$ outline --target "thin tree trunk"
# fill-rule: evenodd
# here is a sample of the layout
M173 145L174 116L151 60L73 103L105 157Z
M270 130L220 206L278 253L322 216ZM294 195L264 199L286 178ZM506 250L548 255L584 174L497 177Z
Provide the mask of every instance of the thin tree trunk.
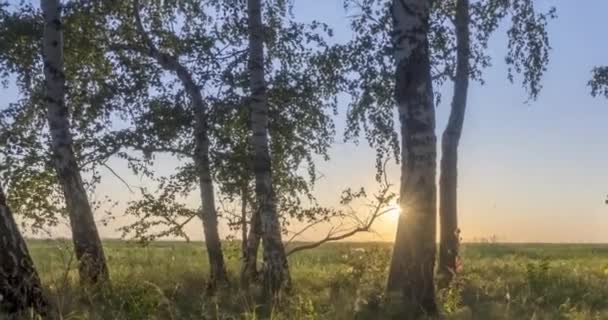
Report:
M44 295L39 277L29 253L25 242L15 222L13 215L8 206L4 192L0 184L0 235L2 235L0 243L0 294L2 298L0 301L0 318L2 318L2 313L6 313L12 316L17 317L31 307L39 314L45 317L49 316L51 312L48 301Z
M65 102L65 77L63 69L63 34L61 18L61 6L58 0L42 0L41 5L45 18L43 41L44 68L46 92L47 117L50 129L53 158L59 181L62 187L70 220L72 235L76 256L79 262L79 271L81 281L86 284L94 284L108 279L108 271L103 249L93 215L75 157L72 145L72 137L69 126L68 111Z
M451 281L456 271L459 252L460 236L458 225L457 200L457 168L458 146L461 137L466 107L469 78L469 54L470 50L469 37L469 0L458 0L456 10L455 23L457 42L457 63L451 112L447 125L442 137L442 152L440 178L440 249L438 270L440 274L439 287L446 287Z
M275 296L290 285L290 278L287 260L282 240L281 227L279 221L272 182L271 161L268 137L268 111L264 73L264 33L262 21L262 7L261 0L248 0L249 59L248 64L250 79L251 98L250 102L251 112L252 140L254 154L253 161L256 197L260 218L264 256L264 280L266 292Z
M210 289L214 289L218 283L228 282L218 226L218 220L214 195L214 186L211 173L209 150L210 144L208 133L208 127L207 108L200 90L189 71L179 61L177 57L161 52L154 44L147 34L143 26L140 15L139 1L135 0L134 7L134 14L137 29L147 49L142 52L155 59L163 69L176 73L190 98L195 114L195 149L194 160L198 176L201 200L202 204L201 217L210 267Z
M392 9L394 28L393 43L395 47L396 73L396 82L395 93L401 126L402 150L400 204L402 212L399 218L394 250L390 268L387 292L400 294L405 307L410 314L421 313L434 316L437 312L434 287L434 268L436 249L436 151L435 116L430 66L428 36L430 0L393 0Z
M257 264L258 252L260 244L261 234L261 230L259 210L254 208L251 219L249 233L247 237L247 245L241 273L241 284L245 288L249 286L250 282L258 276Z
M248 233L247 204L248 195L247 188L243 188L241 192L241 226L242 248L242 253L243 261L245 261L247 254Z
M211 276L210 282L212 290L218 283L226 283L228 280L218 228L218 219L215 204L214 191L214 187L211 175L209 155L209 141L207 133L207 122L206 115L203 110L202 98L198 89L190 90L194 97L197 122L196 123L196 136L195 141L196 145L195 160L199 177L200 188L202 203L202 218L206 245L209 259Z

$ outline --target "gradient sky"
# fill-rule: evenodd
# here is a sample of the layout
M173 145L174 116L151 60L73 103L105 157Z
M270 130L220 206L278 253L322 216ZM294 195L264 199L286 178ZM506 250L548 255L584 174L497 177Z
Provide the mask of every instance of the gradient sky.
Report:
M545 242L608 242L608 205L603 204L608 190L608 99L591 98L587 84L592 66L608 64L608 44L605 40L607 1L601 0L576 1L568 0L553 1L537 0L537 7L557 6L558 19L550 22L549 32L552 48L549 70L543 80L544 88L537 101L525 104L526 93L517 85L508 83L503 58L506 51L505 30L499 30L492 39L490 47L494 65L485 72L486 85L473 84L470 88L468 107L460 149L459 170L459 211L462 234L465 241L496 236L502 241ZM329 162L319 163L318 168L325 178L318 183L316 192L322 204L335 205L342 190L347 187L364 187L374 191L374 152L363 141L358 145L337 143L331 150ZM341 0L296 0L295 15L301 21L321 20L334 27L337 42L349 41L351 34ZM114 177L108 176L98 189L98 197L107 194L123 202L134 197ZM376 225L376 235L356 238L393 241L396 218L389 216ZM438 137L444 128L449 112L450 86L438 88L443 94L443 102L438 107ZM342 141L346 105L342 102L336 122L339 134L335 141ZM114 229L124 221L120 219L100 229L103 237L117 237ZM197 220L186 228L193 239L201 239L202 229ZM170 172L176 160L163 156L158 165L159 170ZM129 182L135 185L144 185L116 162L113 167L129 178ZM399 175L397 165L390 167L391 182L398 183ZM313 239L323 234L324 228L307 235L306 239ZM55 234L66 235L67 228L60 228ZM197 197L187 200L197 207ZM15 97L15 93L8 91L5 96Z

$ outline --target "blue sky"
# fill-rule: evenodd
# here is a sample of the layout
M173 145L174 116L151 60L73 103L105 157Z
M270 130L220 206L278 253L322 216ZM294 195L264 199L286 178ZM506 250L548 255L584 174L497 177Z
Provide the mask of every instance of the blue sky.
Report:
M486 85L473 84L470 88L468 107L460 150L459 179L459 205L461 229L465 241L494 236L507 241L579 242L608 242L608 206L604 204L608 190L608 99L591 98L587 84L592 66L608 64L608 43L605 36L608 1L600 0L575 1L569 0L552 1L538 0L537 7L557 6L558 18L550 22L549 32L552 48L549 69L543 80L544 88L537 101L525 104L526 95L519 85L508 83L503 58L506 51L506 40L503 29L497 32L489 45L494 65L485 72ZM317 185L317 194L321 202L328 205L335 205L341 190L347 187L365 187L374 190L374 152L362 141L358 146L339 143L332 148L330 162L318 164L325 178ZM336 42L346 42L352 37L341 0L296 0L295 11L296 18L303 21L320 20L334 27ZM437 107L438 137L444 128L449 111L451 86L437 88L443 95L443 103ZM122 201L132 198L111 176L100 185L99 191ZM362 239L393 240L395 218L385 218L376 228L378 234ZM343 131L346 105L342 104L336 122L339 132ZM200 222L188 226L189 233L197 240L202 233ZM102 229L102 236L111 237L118 235L113 231L120 221ZM173 167L176 161L168 157L159 162L159 170ZM392 183L399 182L398 168L394 165L390 169ZM12 99L16 93L2 90L3 102ZM324 229L309 234L310 238L317 237ZM195 206L197 198L189 199Z
M486 85L473 84L470 89L468 107L460 151L460 163L459 167L460 219L464 239L472 239L496 235L502 239L512 241L597 241L608 242L608 207L604 203L608 189L608 99L591 98L587 84L592 66L608 64L608 45L604 33L608 25L604 16L608 9L608 1L592 0L582 2L569 0L553 1L538 0L536 4L538 8L557 7L558 18L550 22L549 32L552 48L549 69L543 80L544 88L538 100L528 104L524 103L526 95L519 85L508 83L503 57L506 51L506 38L503 30L499 30L492 39L489 50L493 58L493 66L485 72ZM339 183L349 181L371 184L371 177L354 177L364 172L373 173L373 152L365 147L340 146L334 149L332 161L320 170L327 170L327 191L337 191ZM334 26L339 41L346 41L351 37L341 0L297 0L295 14L305 19L318 19ZM445 125L449 112L450 85L438 89L443 93L443 101L437 110L439 136ZM391 226L386 226L385 238L391 238ZM393 168L393 181L398 182L399 173Z

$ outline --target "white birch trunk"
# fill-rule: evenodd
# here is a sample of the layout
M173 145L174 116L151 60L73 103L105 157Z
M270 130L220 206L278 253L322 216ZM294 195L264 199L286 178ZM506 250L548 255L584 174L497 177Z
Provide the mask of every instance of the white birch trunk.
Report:
M219 283L226 283L228 280L218 228L218 219L215 205L214 188L211 172L209 154L209 142L205 109L199 88L192 88L193 82L187 86L192 95L195 109L196 120L195 125L195 141L196 145L195 156L195 162L199 178L199 182L202 204L202 219L205 238L205 242L210 263L211 281L211 285L214 286Z
M72 235L76 256L79 262L79 271L81 280L85 283L95 283L108 279L108 271L103 249L93 215L83 183L73 150L69 121L69 116L65 101L65 82L63 52L63 26L61 20L61 6L59 0L42 0L41 5L44 15L43 49L45 82L46 89L45 98L47 109L47 118L49 126L51 139L51 147L55 167L59 181L62 187L70 220Z
M195 118L195 146L194 161L196 166L199 183L200 194L202 203L201 216L207 252L210 264L210 285L212 290L217 284L227 282L228 280L218 228L218 220L215 202L214 185L211 174L210 159L209 155L210 149L210 143L208 135L208 121L206 111L206 106L199 88L188 71L174 59L161 58L160 60L176 62L174 67L167 67L164 63L160 63L167 69L175 71L188 93L194 108Z
M262 5L261 0L248 0L249 59L248 63L251 95L250 103L251 113L252 139L254 153L253 162L255 181L255 190L260 219L262 237L264 264L264 281L267 292L275 296L290 285L290 278L287 260L283 244L272 182L271 160L268 137L268 111L264 70L264 32L262 20Z
M436 249L435 239L436 233L436 152L435 115L428 43L428 23L431 0L392 0L392 11L394 27L393 42L395 49L396 71L396 81L395 94L401 127L402 148L401 153L401 174L400 205L402 213L399 218L394 250L390 268L387 290L391 293L398 293L407 309L412 313L437 314L434 287L434 265Z

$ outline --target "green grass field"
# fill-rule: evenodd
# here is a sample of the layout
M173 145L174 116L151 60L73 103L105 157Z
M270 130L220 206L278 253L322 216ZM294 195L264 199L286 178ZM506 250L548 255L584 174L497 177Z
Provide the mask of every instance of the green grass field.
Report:
M30 241L29 246L43 281L55 303L59 306L63 319L255 319L256 294L245 295L236 289L225 289L212 297L205 295L206 260L202 243L157 242L144 247L120 241L106 241L105 248L111 270L112 286L85 291L77 287L77 274L69 243L58 241ZM608 319L608 245L520 244L465 244L462 251L463 269L452 287L439 293L442 311L447 319ZM294 290L281 307L272 312L272 319L391 319L391 312L399 307L385 304L382 294L390 255L390 245L366 243L335 243L313 250L301 252L290 258ZM229 267L236 285L239 266L239 243L224 243Z

